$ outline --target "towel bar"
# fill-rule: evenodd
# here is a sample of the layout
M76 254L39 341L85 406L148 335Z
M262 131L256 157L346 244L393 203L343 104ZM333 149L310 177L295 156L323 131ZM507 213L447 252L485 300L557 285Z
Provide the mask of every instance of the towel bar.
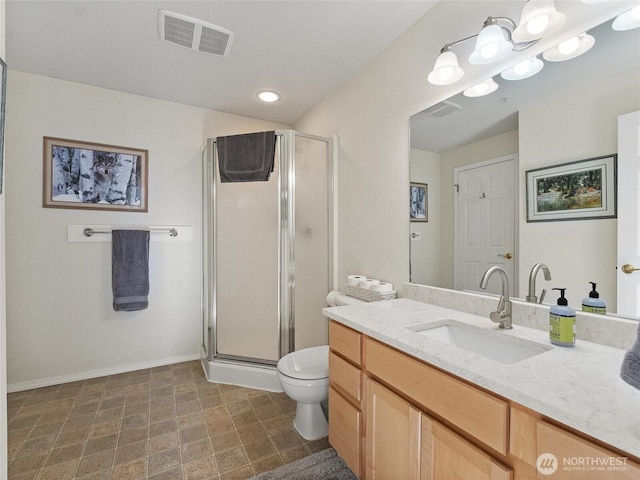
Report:
M162 234L167 234L173 237L178 237L178 231L174 228L169 228L167 229L152 229L148 231L153 234L159 233ZM84 236L89 237L93 236L95 234L110 234L113 232L110 230L97 230L90 228L85 228L83 231Z

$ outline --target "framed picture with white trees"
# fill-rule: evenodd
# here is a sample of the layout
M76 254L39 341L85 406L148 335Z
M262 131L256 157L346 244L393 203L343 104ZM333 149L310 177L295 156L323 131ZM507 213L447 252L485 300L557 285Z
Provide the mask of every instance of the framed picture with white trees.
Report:
M147 184L148 174L148 150L131 148L58 138L44 137L43 143L44 155L44 172L43 207L56 208L73 208L141 212L147 212L148 208L147 202L148 194Z

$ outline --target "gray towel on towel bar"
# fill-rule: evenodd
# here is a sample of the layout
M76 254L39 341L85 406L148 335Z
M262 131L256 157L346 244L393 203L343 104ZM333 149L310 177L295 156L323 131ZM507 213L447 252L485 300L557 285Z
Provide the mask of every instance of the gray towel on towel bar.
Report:
M221 182L237 182L268 181L274 166L274 160L276 136L274 131L220 137L217 137L216 141L218 152L218 162Z
M626 353L622 363L620 376L625 381L636 388L640 390L640 326L639 324L637 338L635 343Z
M150 232L145 230L112 230L112 273L113 307L115 311L129 311L142 310L148 308L149 278L149 250Z

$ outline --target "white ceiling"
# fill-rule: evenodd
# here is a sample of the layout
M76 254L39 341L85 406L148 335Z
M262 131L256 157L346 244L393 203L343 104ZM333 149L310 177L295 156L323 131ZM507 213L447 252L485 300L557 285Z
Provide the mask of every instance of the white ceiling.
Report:
M6 61L10 69L231 113L292 125L332 90L355 74L437 2L433 1L300 1L241 1L179 1L7 0L6 5ZM231 30L235 35L229 56L225 58L195 52L161 41L158 34L158 12L161 8L193 17ZM274 89L281 93L283 99L276 104L264 105L254 95L261 89Z

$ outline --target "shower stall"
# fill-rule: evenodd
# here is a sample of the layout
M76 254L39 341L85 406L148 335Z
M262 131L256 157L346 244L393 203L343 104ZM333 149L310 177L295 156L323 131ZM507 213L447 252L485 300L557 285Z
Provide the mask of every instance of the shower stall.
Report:
M327 343L327 322L321 312L334 281L334 140L290 130L276 131L276 151L273 171L268 182L220 183L216 139L208 139L203 155L203 278L202 365L209 381L280 391L275 366L281 357L294 350Z

